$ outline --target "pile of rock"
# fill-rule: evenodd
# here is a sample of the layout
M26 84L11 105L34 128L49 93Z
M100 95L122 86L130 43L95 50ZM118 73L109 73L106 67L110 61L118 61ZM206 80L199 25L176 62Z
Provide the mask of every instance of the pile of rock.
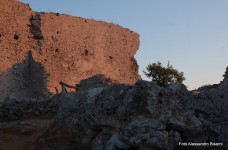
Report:
M89 78L82 80L81 80L79 84L76 84L76 87L77 91L84 91L90 89L99 87L103 87L110 86L114 84L114 80L113 82L110 78L106 78L104 75L98 74L96 75L95 75Z
M100 76L95 76L90 79L81 82L81 88L85 86L83 90L76 92L58 94L47 100L38 100L30 101L24 100L10 99L0 105L0 149L6 149L10 146L14 146L12 149L49 149L114 150L142 150L165 149L181 149L180 142L204 143L212 142L219 144L212 149L228 149L228 88L221 85L199 93L198 95L194 95L193 92L189 92L183 84L175 84L171 85L166 88L160 87L156 83L140 80L134 86L123 84L109 86L111 83L105 80L99 84L104 78ZM205 149L209 147L200 146L193 149ZM16 143L16 137L20 137L20 144ZM191 149L194 147L184 147Z
M62 93L55 96L51 99L46 101L23 101L13 100L5 101L0 108L0 116L2 124L26 120L27 124L32 124L30 120L45 118L51 120L55 119L53 123L46 127L46 131L37 139L30 139L39 132L39 128L29 131L29 135L24 143L30 143L27 148L36 149L54 149L58 147L73 149L79 148L82 149L91 149L95 150L104 149L110 150L121 149L125 150L132 149L137 149L141 150L148 149L175 149L179 147L179 142L198 142L215 141L223 143L227 148L227 119L225 116L225 111L218 112L217 108L206 111L219 102L219 98L215 101L206 100L204 96L200 98L192 94L185 89L183 85L173 85L166 89L158 86L154 83L143 81L138 81L134 86L124 85L119 85L93 88L88 90L74 93ZM0 124L0 131L7 135L2 140L0 136L0 145L5 145L7 138L11 136L12 132L6 130ZM28 127L20 127L25 131L29 130ZM220 105L221 109L225 109L226 105ZM15 127L11 126L12 131ZM15 136L19 134L16 131Z
M228 68L227 66L225 74L222 76L224 76L224 80L222 81L221 85L228 87Z

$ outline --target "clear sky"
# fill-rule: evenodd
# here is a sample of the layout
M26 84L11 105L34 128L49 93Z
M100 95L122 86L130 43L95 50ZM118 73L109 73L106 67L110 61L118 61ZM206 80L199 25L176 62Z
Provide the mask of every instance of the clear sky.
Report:
M222 75L223 75L228 64L228 0L95 0L19 0L22 2L28 3L33 10L47 12L57 12L81 17L115 23L132 30L140 34L140 47L135 57L137 59L139 66L139 72L143 79L149 80L143 74L142 72L149 63L160 61L165 67L168 61L177 69L184 72L186 79L183 83L187 85L188 89L193 89L206 84L214 84L218 83L223 79Z

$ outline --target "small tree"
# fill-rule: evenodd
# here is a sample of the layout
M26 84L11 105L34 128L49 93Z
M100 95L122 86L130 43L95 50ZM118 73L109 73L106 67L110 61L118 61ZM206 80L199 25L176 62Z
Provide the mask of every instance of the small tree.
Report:
M166 86L170 84L177 83L181 83L185 80L184 73L182 72L177 71L179 70L174 69L172 65L168 62L167 67L163 67L161 63L159 61L156 63L150 64L146 67L147 71L143 71L146 76L153 79L152 80L152 81L156 81L160 86Z

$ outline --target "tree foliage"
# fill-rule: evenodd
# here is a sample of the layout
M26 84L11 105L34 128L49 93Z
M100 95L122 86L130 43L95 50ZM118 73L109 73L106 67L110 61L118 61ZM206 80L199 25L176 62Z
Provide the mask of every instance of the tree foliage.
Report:
M170 84L177 83L181 83L185 80L184 73L182 72L177 71L179 70L174 69L172 65L168 62L167 67L163 67L161 63L159 61L156 63L150 64L146 67L147 71L143 71L146 76L153 79L152 80L152 81L156 81L160 86L164 86L164 87Z

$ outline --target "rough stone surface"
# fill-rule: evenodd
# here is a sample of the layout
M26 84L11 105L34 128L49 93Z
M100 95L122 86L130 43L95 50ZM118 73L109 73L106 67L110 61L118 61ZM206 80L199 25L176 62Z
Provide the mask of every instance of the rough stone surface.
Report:
M181 149L179 142L205 143L216 142L224 145L209 147L213 149L228 149L228 86L227 81L228 67L223 80L220 84L194 92L188 91L183 84L174 84L164 88L159 86L154 82L139 80L134 84L113 84L109 79L118 83L133 83L139 78L135 61L133 57L139 45L137 34L119 26L70 16L50 13L46 14L34 12L26 5L14 0L0 0L0 41L1 47L0 86L1 98L5 99L0 105L0 150L20 150L24 149L35 150L68 150L72 149L89 150L130 150ZM60 80L71 85L76 85L82 89L74 92L56 94L50 97L49 92ZM79 83L79 80L96 73L104 74L106 76L96 75ZM184 149L208 149L208 147L193 147L189 146ZM70 65L74 66L72 71Z
M78 92L79 91L83 91L94 88L101 87L111 86L112 85L117 84L116 81L114 81L109 78L107 78L103 75L97 74L99 75L95 75L87 79L81 80L80 83L75 85Z
M220 83L223 84L224 86L228 86L228 68L227 66L225 74L222 76L224 76L224 80Z
M41 91L48 90L55 93L55 86L60 90L59 82L62 81L68 84L76 84L81 80L96 74L102 74L106 77L117 81L120 83L134 84L140 77L138 73L138 67L134 56L139 47L139 35L130 30L114 24L98 21L54 13L41 13L32 11L29 6L16 0L0 0L0 44L1 48L0 59L1 64L0 69L0 87L1 97L0 101L2 101L10 94L13 96L37 97L37 91L34 86ZM30 66L24 63L27 59L27 54L30 50L33 60L33 68L28 74L25 68ZM37 75L31 77L34 83L31 85L24 80L29 73ZM47 80L41 80L48 75ZM44 89L42 89L44 85L48 86Z
M109 150L135 150L174 149L183 149L179 146L179 142L206 143L214 142L223 144L223 146L213 146L212 149L228 149L228 143L228 86L221 84L217 87L202 91L197 95L192 92L187 91L186 87L181 84L174 84L164 88L159 86L154 82L139 80L134 86L125 84L100 86L86 89L75 92L58 94L49 99L44 100L34 99L20 99L13 97L9 98L0 105L0 147L3 149L29 149L33 150L52 149ZM189 146L184 149L208 149L208 147L193 147ZM87 87L86 83L90 84L92 82L82 82L83 86ZM91 78L100 80L99 75Z

